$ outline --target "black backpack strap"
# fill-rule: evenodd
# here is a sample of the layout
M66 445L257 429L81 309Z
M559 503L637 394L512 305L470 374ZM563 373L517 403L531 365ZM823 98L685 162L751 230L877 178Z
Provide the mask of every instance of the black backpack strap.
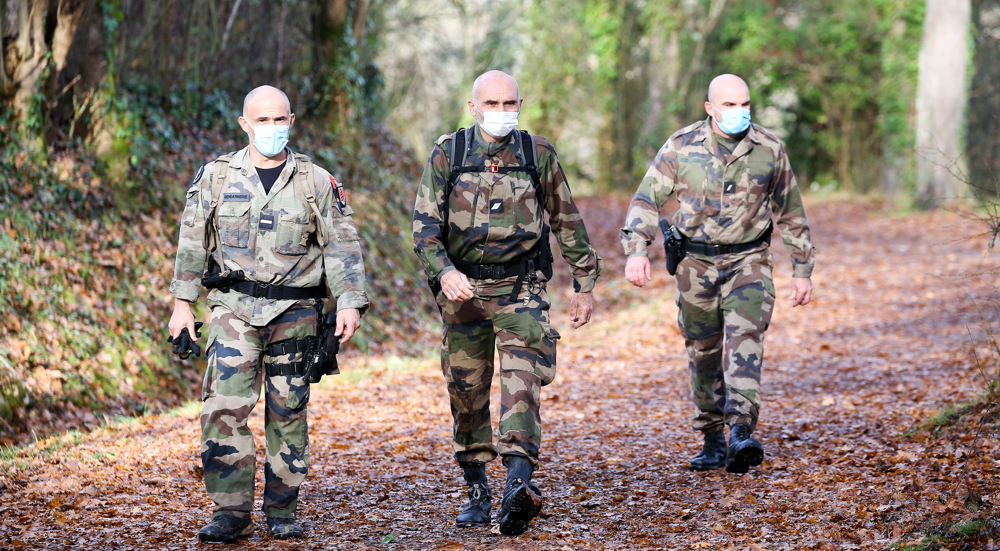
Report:
M545 195L540 183L540 178L538 170L533 137L526 130L520 130L521 140L521 148L525 170L528 174L535 190L536 194L544 211Z

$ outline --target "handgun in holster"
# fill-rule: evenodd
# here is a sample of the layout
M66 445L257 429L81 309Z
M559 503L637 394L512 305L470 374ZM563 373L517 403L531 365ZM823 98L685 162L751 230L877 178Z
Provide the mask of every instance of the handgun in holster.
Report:
M336 329L336 312L332 311L324 315L321 310L322 306L317 307L317 332L305 354L303 376L309 384L317 384L324 375L334 375L340 373L337 360L337 356L340 346L340 338L335 335Z
M670 224L668 220L664 218L659 220L659 226L664 236L664 244L666 268L668 272L671 276L675 275L679 264L682 261L686 254L683 249L684 237L679 231L675 224Z

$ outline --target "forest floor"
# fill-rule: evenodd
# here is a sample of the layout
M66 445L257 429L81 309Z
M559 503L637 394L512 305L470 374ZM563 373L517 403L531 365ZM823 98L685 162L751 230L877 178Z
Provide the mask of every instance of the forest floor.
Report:
M598 289L598 306L591 325L572 331L566 310L572 292L564 274L552 284L554 322L561 332L557 380L543 390L543 444L537 482L544 494L543 514L521 538L502 537L494 528L457 529L452 522L465 499L461 475L452 458L450 416L443 377L431 351L423 360L345 358L343 378L329 378L312 390L310 406L311 466L300 496L299 517L308 537L279 543L266 538L261 511L255 511L256 533L236 549L709 549L726 550L871 549L1000 549L996 517L1000 442L993 417L976 439L980 410L956 407L934 418L943 407L980 397L987 387L980 369L997 370L990 353L980 343L978 367L973 344L984 337L975 309L991 296L993 280L980 273L998 268L996 255L983 255L987 239L976 224L950 212L900 214L887 203L871 200L826 200L807 203L818 255L813 304L792 309L788 303L790 266L787 253L775 238L777 305L767 336L759 436L767 452L764 464L745 475L691 472L685 467L702 443L688 422L692 412L684 346L676 325L673 280L665 274L658 240L653 283L642 291L626 283L617 233L628 199L602 197L579 200L596 247L607 261ZM198 548L196 533L212 512L200 478L198 403L168 413L124 420L83 433L71 431L0 456L0 547L66 549ZM252 415L260 464L263 452L263 404ZM496 461L488 468L496 495L502 486L503 468ZM494 385L494 420L500 385ZM263 481L258 467L258 509Z

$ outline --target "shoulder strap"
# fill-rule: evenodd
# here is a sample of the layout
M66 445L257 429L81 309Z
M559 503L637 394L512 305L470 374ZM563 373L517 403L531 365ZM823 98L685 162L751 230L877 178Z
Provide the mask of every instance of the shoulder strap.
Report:
M206 221L203 245L208 252L214 252L217 248L220 241L217 212L220 199L223 193L228 186L229 170L229 164L236 152L232 152L216 158L210 185L211 198L209 206L210 210Z
M443 223L442 234L442 238L445 242L445 247L447 247L447 232L449 227L450 195L454 187L457 180L462 172L462 168L465 164L468 152L466 145L467 142L471 145L467 129L461 127L454 135L450 143L449 164L450 162L449 174L444 192L444 202L442 206L442 217Z
M449 162L451 163L445 199L447 206L448 197L454 187L455 183L459 177L465 164L468 152L467 141L470 146L472 141L467 134L467 129L461 128L455 133L450 145L450 151Z
M529 176L538 198L544 210L545 199L545 195L540 183L540 178L537 165L537 152L534 140L528 131L520 130L521 142L521 149L525 166L524 167Z
M306 209L310 211L310 220L302 239L304 246L312 232L317 232L318 242L321 247L328 243L329 236L326 225L316 200L316 190L312 160L304 154L295 154L296 172L293 176L293 186L296 194Z

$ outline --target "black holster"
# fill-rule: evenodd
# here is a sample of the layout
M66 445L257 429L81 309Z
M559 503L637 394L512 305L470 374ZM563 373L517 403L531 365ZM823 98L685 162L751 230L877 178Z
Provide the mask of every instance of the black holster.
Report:
M687 254L683 251L684 237L679 231L675 225L670 224L668 220L664 218L659 220L659 226L664 235L664 244L666 268L670 276L675 275L679 264Z
M336 335L336 311L322 316L323 301L317 301L317 335L298 340L287 340L269 345L266 350L267 356L277 356L300 352L304 353L301 360L288 364L265 363L266 374L270 377L279 376L293 376L302 375L309 384L318 383L324 375L334 375L340 373L336 357L339 351L340 339Z
M335 335L336 329L336 311L330 312L323 316L320 310L317 317L318 323L315 345L306 354L305 358L304 377L309 384L317 384L324 375L334 375L340 373L337 360L340 346L340 338Z

